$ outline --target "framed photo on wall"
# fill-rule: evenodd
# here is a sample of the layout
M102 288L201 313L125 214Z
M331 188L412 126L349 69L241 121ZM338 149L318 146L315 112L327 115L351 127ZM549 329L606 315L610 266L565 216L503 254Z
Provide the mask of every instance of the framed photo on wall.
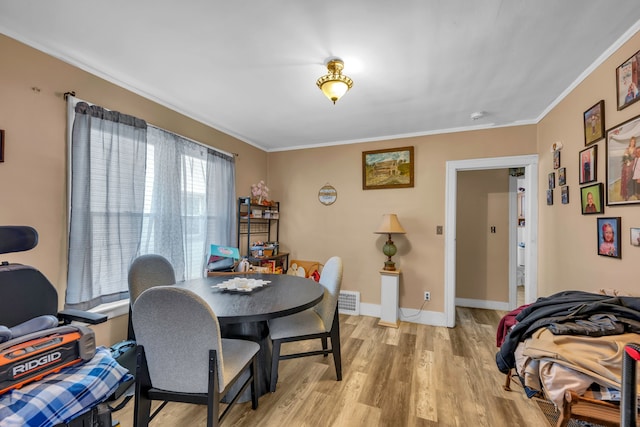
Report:
M569 204L569 187L565 185L561 187L561 203L564 204Z
M607 131L606 150L606 187L607 205L635 204L640 203L640 161L636 161L640 156L640 133L640 116L637 116Z
M640 247L640 228L638 228L632 227L634 228L630 228L630 242L632 246Z
M563 186L566 185L566 168L563 167L558 169L558 184L559 186Z
M368 151L362 152L362 171L363 189L405 188L414 186L414 146Z
M640 74L640 51L638 51L622 64L616 68L617 109L617 110L621 110L634 103L640 99L639 86Z
M561 154L560 150L554 150L553 153L553 159L554 169L556 169L560 168L561 162L560 163L561 158Z
M605 134L604 107L604 100L603 99L583 113L584 136L585 146L592 144L604 138Z
M586 186L581 188L581 211L583 215L588 214L601 214L604 212L603 207L603 183L597 183L592 185Z
M546 200L548 206L553 205L553 189L550 189L546 190Z
M4 142L5 144L4 135L4 130L0 130L0 162L4 162Z
M597 145L594 145L579 152L579 183L584 184L595 181L597 178Z
M597 219L598 251L598 255L616 258L621 258L621 247L620 243L621 225L621 217L613 217L607 218L603 217Z
M555 182L555 172L552 172L548 174L548 189L554 189L556 185Z

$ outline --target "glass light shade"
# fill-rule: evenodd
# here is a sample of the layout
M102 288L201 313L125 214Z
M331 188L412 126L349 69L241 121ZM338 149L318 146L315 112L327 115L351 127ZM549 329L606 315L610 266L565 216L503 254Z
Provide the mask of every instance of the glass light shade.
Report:
M330 99L334 104L346 93L349 88L347 84L340 80L330 80L323 83L320 88L326 97Z
M348 76L342 75L341 71L343 70L344 64L340 59L332 59L327 64L328 73L317 80L316 84L329 99L335 104L353 85L353 81Z

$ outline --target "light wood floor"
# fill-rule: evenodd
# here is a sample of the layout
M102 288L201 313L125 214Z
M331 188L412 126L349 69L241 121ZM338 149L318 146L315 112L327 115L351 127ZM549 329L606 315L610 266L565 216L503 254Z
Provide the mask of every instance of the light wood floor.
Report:
M455 329L404 323L397 329L377 326L378 318L341 315L341 329L343 380L336 382L332 357L317 356L281 361L277 392L261 396L257 411L252 411L250 403L237 404L222 426L394 426L485 426L490 427L511 426L549 426L535 402L526 398L522 390L516 387L511 392L503 391L504 375L497 370L495 362L495 333L498 322L504 312L458 307ZM171 403L152 421L151 426L205 426L205 407ZM122 427L132 427L133 400L124 409L113 414L113 418L120 421Z

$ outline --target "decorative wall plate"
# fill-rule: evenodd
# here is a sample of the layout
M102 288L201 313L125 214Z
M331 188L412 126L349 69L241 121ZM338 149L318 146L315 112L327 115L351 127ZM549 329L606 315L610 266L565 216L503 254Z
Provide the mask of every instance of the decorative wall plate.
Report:
M320 202L324 205L331 205L336 201L337 197L337 191L334 187L329 184L325 184L319 191L318 194L318 198Z

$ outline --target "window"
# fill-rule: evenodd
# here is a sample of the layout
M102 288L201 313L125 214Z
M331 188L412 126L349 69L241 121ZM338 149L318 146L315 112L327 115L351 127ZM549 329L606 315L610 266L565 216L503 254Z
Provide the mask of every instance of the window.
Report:
M228 245L235 240L235 165L233 157L216 151L175 134L149 125L142 120L72 100L74 105L70 115L70 188L68 273L66 307L88 309L101 304L128 298L127 274L130 263L139 255L150 253L161 254L173 264L177 281L204 276L209 243Z

